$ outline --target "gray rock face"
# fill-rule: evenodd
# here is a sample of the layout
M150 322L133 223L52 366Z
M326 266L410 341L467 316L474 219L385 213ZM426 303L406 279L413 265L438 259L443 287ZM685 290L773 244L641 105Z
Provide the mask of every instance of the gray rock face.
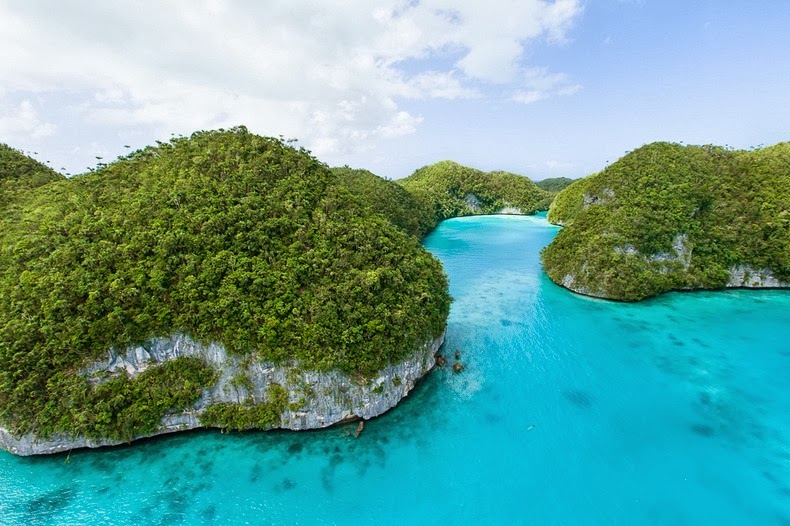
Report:
M755 269L748 265L740 265L729 269L730 278L725 287L732 288L790 288L790 282L785 282L778 280L769 268Z
M593 291L585 286L576 284L576 276L572 274L566 274L562 279L560 284L567 289L582 295L596 298L609 299L605 294Z
M427 343L402 362L388 366L367 383L361 384L345 374L336 371L324 372L302 370L297 363L278 365L268 362L249 361L237 356L229 356L223 346L215 344L203 345L182 334L152 339L140 347L108 351L107 359L91 365L81 372L92 382L101 382L112 376L122 374L134 377L148 368L184 356L198 356L221 372L219 379L210 389L205 389L200 398L190 409L166 415L155 433L134 439L203 427L198 418L210 404L224 402L265 401L269 385L278 384L289 391L289 405L281 415L280 428L298 430L322 428L345 420L373 418L394 407L435 364L435 355L443 342L443 336ZM0 427L0 447L17 455L50 454L83 447L98 447L123 443L119 441L92 440L83 437L59 436L39 439L31 434L17 437Z
M677 233L673 239L673 253L664 252L646 255L641 253L631 244L615 247L614 251L619 254L641 257L645 262L660 263L657 269L660 273L665 274L678 271L676 267L673 263L679 263L683 265L683 270L687 271L690 267L693 250L693 247L689 246L688 235Z
M466 204L473 212L478 212L481 206L481 203L479 199L476 195L470 193L466 194L464 200Z
M495 214L504 215L525 215L521 209L517 207L510 206L506 206L501 209L494 212Z
M600 204L604 204L610 201L614 198L615 194L613 190L609 188L604 188L600 194L585 193L583 196L582 210L592 205Z
M790 288L790 282L779 281L770 269L766 268L756 270L749 265L740 265L729 269L729 279L725 287L730 288ZM676 239L675 248L677 255L673 256L661 254L650 256L653 261L681 261L687 270L690 264L691 251ZM584 286L576 283L576 275L568 274L562 278L560 285L572 291L587 296L607 299L608 297L605 293L595 292ZM614 250L619 250L623 253L638 254L635 250L628 252L632 247L627 246L622 248L618 247ZM691 290L690 287L682 290Z

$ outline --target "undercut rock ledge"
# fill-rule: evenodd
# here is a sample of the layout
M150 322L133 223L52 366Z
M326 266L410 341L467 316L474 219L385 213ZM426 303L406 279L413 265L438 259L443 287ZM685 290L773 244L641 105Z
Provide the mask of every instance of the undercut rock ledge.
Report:
M387 367L363 383L339 371L321 372L304 370L296 363L277 365L270 362L250 362L242 357L228 355L223 346L215 344L203 345L180 333L168 337L153 338L140 347L125 349L121 352L110 350L106 360L92 364L81 372L90 380L100 382L104 378L122 374L134 377L146 369L180 357L192 356L201 358L221 372L219 378L212 388L204 390L199 400L189 409L168 414L161 420L159 428L153 433L135 437L131 440L205 427L198 418L210 404L223 402L242 403L251 399L256 402L264 402L270 385L277 384L289 391L289 406L281 413L278 428L296 430L324 428L343 421L374 418L394 407L435 364L435 355L443 343L444 335L425 344L407 359ZM17 436L0 427L0 447L19 456L57 453L85 447L92 448L122 444L126 441L100 440L77 436L57 435L42 439L30 434ZM243 386L233 379L245 374L248 380Z

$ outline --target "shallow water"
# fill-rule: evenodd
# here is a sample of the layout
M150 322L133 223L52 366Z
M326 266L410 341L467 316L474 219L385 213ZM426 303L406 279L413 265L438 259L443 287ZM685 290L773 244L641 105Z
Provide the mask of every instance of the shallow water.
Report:
M0 524L452 524L790 524L790 291L732 291L665 295L639 304L621 304L580 297L552 284L540 271L539 251L557 232L540 217L476 217L445 221L424 242L445 265L454 299L444 353L451 358L458 348L467 370L455 375L447 366L430 374L396 409L368 423L359 439L352 437L355 425L314 432L235 433L197 432L155 439L131 446L40 458L19 458L0 452Z

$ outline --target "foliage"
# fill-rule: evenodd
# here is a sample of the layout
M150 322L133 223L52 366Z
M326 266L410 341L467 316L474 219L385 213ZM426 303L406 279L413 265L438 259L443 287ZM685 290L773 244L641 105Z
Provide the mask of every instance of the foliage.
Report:
M347 190L358 199L362 206L367 206L376 214L388 220L408 234L421 238L436 226L431 210L399 184L384 179L366 170L354 169L347 167L331 169L338 178L338 184Z
M303 150L238 129L197 133L135 152L96 171L27 190L17 195L17 216L3 215L0 225L0 423L17 430L91 430L72 412L42 411L47 405L78 406L88 397L99 396L106 388L92 387L86 396L78 370L112 348L121 349L155 336L183 332L202 342L222 342L230 351L280 363L295 358L308 368L369 375L402 357L444 330L450 302L446 278L439 262L421 247L417 238L407 235L364 205L326 167ZM117 411L111 420L119 425L122 415ZM160 408L164 400L150 400Z
M509 207L517 208L521 213L528 214L547 209L550 201L550 195L539 188L528 178L507 172L484 172L449 161L444 161L418 169L412 175L397 182L404 187L433 211L435 223L453 217L478 214L490 214Z
M563 225L572 223L576 216L584 207L584 197L587 191L587 187L594 176L576 180L555 196L549 208L547 216L548 220L554 224Z
M576 278L572 288L615 299L634 301L673 289L724 287L729 278L729 269L746 264L755 269L770 269L780 281L790 281L790 143L784 142L771 147L749 151L734 151L712 146L684 146L666 143L653 143L632 152L601 172L571 185L558 195L549 212L550 221L568 225L543 252L544 267L553 281L562 282L567 275Z
M255 428L262 429L268 429L278 426L281 421L281 414L287 408L289 396L288 390L278 384L269 384L267 400L256 402L249 400L243 404L221 402L209 405L200 417L201 424L208 427L219 427L226 430L242 430Z
M147 369L133 379L122 373L97 384L69 371L60 371L51 376L44 387L49 397L34 396L24 408L29 414L22 418L16 414L17 424L16 429L20 431L34 431L45 436L54 433L78 434L88 437L130 441L134 437L149 434L155 431L162 417L169 412L187 409L198 400L203 389L208 387L216 381L217 373L201 360L193 357L180 357L172 361ZM39 424L38 428L29 427L34 422Z
M134 379L130 379L123 375L101 384L88 394L89 402L70 406L75 413L67 420L63 420L63 411L58 410L65 431L75 431L72 422L81 421L83 426L75 430L86 436L130 440L137 436L149 434L156 430L163 416L171 412L187 409L199 399L203 389L211 386L218 378L215 370L196 357L180 357L172 361L147 369Z
M4 144L0 143L0 211L5 212L5 208L15 202L19 194L57 180L65 179L64 177L45 165Z
M536 186L548 192L555 193L559 192L567 187L576 180L565 177L556 177L554 178L547 178L540 181L535 182Z

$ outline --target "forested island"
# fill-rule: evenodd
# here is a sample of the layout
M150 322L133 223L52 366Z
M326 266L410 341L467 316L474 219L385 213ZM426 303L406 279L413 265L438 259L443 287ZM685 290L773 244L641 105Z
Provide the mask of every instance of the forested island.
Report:
M576 179L573 179L565 177L556 177L554 178L548 178L535 182L536 186L550 193L555 195L568 186L573 183Z
M550 207L548 217L551 222L565 226L542 254L544 269L555 282L582 294L625 301L636 301L672 290L713 289L728 287L790 287L790 143L784 143L745 152L713 146L688 146L666 143L653 143L633 151L598 173L577 181L560 192Z
M433 211L434 224L449 218L471 215L500 213L523 214L533 214L538 211L547 209L551 201L551 195L540 188L528 178L508 172L486 172L463 166L451 161L444 161L418 169L408 177L396 181Z
M234 400L209 403L198 417L202 424L227 428L276 427L286 409L297 413L310 401L310 384L297 396L275 383L260 387L252 376L256 364L288 365L295 380L300 371L337 372L368 386L382 369L405 360L442 337L449 308L446 277L439 262L421 247L418 238L368 206L366 189L353 180L341 178L303 150L238 129L200 133L143 149L90 173L66 179L9 148L3 147L3 204L0 231L0 420L10 436L65 436L122 442L157 432L164 416L188 410L222 377L222 371L198 352L158 362L154 350L163 338L206 349L216 343L233 359L234 376L228 380ZM155 366L132 367L127 350L136 350ZM112 367L120 357L124 367Z
M421 246L420 239L444 218L516 205L530 212L547 205L546 194L524 177L508 174L484 174L453 163L443 176L462 174L465 186L452 182L453 194L483 205L458 210L443 208L446 201L430 186L443 184L436 178L416 191L363 170L327 167L305 151L276 139L259 137L242 128L203 132L146 148L69 179L9 147L1 146L0 232L0 445L17 454L49 453L78 447L120 443L164 432L206 426L234 429L285 427L296 429L320 427L348 419L373 417L395 405L432 366L445 329L450 302L446 277L439 262Z
M537 183L508 172L483 172L447 160L425 167L398 181L385 180L368 171L349 167L329 168L307 152L278 139L257 136L242 128L202 132L148 147L69 179L8 146L0 148L0 447L25 455L128 442L138 438L198 427L311 429L357 418L372 418L394 406L434 364L444 336L451 299L442 265L419 243L440 221L457 216L500 213L527 214L549 209L549 220L564 227L542 255L546 272L557 283L584 294L633 302L668 290L736 286L787 286L790 281L790 142L750 152L656 143L639 148L597 174L575 181L563 177Z

